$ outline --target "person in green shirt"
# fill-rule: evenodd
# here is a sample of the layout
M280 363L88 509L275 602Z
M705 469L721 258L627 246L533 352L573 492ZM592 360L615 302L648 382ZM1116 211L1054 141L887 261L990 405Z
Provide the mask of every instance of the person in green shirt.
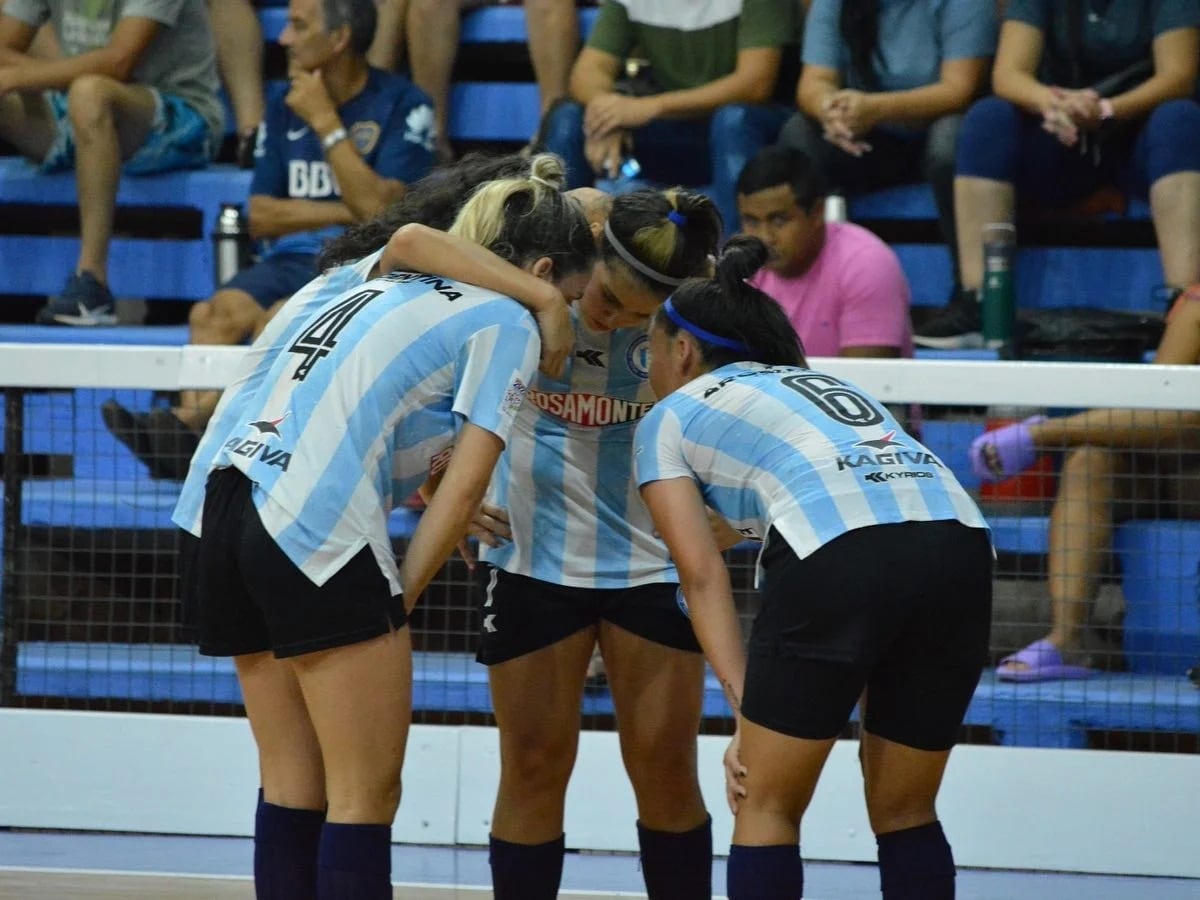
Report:
M737 230L735 182L746 162L775 138L787 115L785 107L771 103L786 46L796 41L796 0L717 0L702 4L666 4L652 0L604 0L592 32L573 68L570 81L570 98L550 110L543 126L544 148L565 158L571 188L590 185L596 177L617 179L625 162L636 158L641 178L653 182L694 186L709 185L728 234ZM634 92L620 86L619 77L636 47L637 57L649 62L649 76L639 75ZM624 181L639 175L626 165ZM784 85L789 96L794 85Z

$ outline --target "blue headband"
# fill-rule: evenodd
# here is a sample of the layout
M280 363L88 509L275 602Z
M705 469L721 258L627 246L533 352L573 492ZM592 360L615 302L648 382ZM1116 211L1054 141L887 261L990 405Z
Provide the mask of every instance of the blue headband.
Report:
M687 216L673 209L667 213L667 218L678 227L682 228L686 226L687 222Z
M661 308L665 315L680 328L707 343L729 350L751 353L753 349L744 343L714 334L698 326L684 318L673 306L672 298L668 298Z

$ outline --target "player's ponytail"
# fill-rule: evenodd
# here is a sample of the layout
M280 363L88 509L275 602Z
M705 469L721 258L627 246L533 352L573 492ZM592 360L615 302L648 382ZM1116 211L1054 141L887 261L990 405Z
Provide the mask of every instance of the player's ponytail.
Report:
M449 232L485 247L497 255L519 266L541 257L551 257L555 264L555 277L560 278L590 269L595 259L596 248L587 220L579 204L561 193L565 177L565 166L560 158L551 154L539 154L530 161L528 171L519 176L497 180L481 185L461 209Z
M614 198L601 241L601 253L606 265L624 267L636 281L664 298L686 278L710 276L721 229L720 216L711 200L704 195L677 188L665 190L644 189Z
M777 302L747 282L767 262L767 248L760 240L750 237L735 237L727 243L717 263L715 278L689 280L675 291L657 315L656 321L670 336L683 329L694 337L709 368L716 368L729 363L748 361L774 365L807 366L802 347L793 327Z

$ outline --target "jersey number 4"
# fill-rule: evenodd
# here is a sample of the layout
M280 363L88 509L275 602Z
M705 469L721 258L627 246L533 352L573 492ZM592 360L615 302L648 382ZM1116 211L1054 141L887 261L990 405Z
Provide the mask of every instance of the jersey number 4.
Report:
M838 380L826 375L814 373L784 377L781 383L807 398L822 412L839 423L855 427L871 426L883 421L884 415L878 407L862 394Z
M370 301L384 291L367 289L356 293L320 314L305 329L287 350L304 356L293 375L294 380L303 381L318 361L326 356L336 345L340 332Z

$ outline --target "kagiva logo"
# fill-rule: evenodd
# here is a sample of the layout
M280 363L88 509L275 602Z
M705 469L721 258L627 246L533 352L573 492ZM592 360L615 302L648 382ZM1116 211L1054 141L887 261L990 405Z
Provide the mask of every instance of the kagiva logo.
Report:
M837 467L839 471L867 466L873 467L917 465L931 465L944 468L943 464L932 454L924 450L910 450L903 442L895 440L896 431L890 431L881 438L859 441L853 446L875 451L871 453L849 454L837 457ZM898 477L933 477L930 473L913 473ZM879 482L891 479L870 478L868 480Z

